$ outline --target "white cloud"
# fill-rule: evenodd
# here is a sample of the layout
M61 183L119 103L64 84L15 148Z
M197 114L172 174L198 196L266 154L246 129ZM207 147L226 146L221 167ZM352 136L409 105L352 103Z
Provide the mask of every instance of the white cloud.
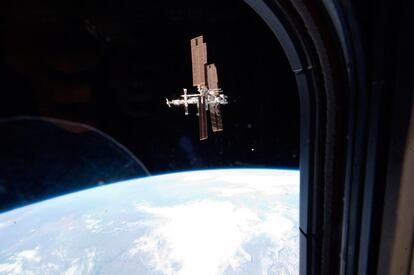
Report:
M38 262L40 261L40 258L38 254L39 247L37 247L33 250L27 250L21 251L21 252L17 254L17 258L29 261L33 261Z
M85 269L85 270L87 274L90 274L93 269L94 265L94 261L96 257L96 248L85 249L86 256Z
M245 208L237 208L229 202L215 202L206 200L170 207L151 207L139 204L136 209L141 212L152 214L157 218L157 222L149 233L138 238L129 252L130 257L139 253L141 257L147 257L151 268L157 269L165 274L206 274L210 275L219 274L230 266L234 269L251 260L250 255L242 247L243 243L254 234L254 225L260 221L255 213Z
M71 261L71 265L65 270L61 273L64 275L70 275L87 274L91 274L93 271L93 267L95 266L96 252L96 248L88 248L84 250L85 254L85 255L82 259L82 261L80 258L76 258Z
M85 227L89 230L94 233L101 232L103 228L101 222L103 221L101 220L97 220L89 218L85 220Z
M293 221L285 217L277 212L272 212L267 215L265 221L261 223L259 227L261 232L268 236L275 241L280 241L284 239L284 237L292 235L292 232L295 232L294 224ZM298 229L295 230L298 231Z
M223 196L236 196L244 194L251 194L258 193L265 196L271 196L285 194L295 194L299 192L299 182L297 176L285 175L276 175L272 176L266 175L256 175L224 175L220 177L220 182L226 183L218 187L213 188L213 192Z
M179 183L189 184L193 188L200 190L199 188L208 188L208 192L223 197L230 197L244 195L256 195L270 197L277 195L297 194L299 191L299 181L300 177L298 171L267 170L243 169L238 169L236 170L218 170L213 172L187 173L173 175Z
M8 258L10 262L6 263L0 263L0 274L8 274L12 275L17 274L35 274L32 272L28 271L24 271L23 267L26 264L36 263L40 262L41 259L39 255L39 247L34 248L36 249L30 250L24 250Z
M79 265L75 263L76 264L74 264L64 271L63 270L62 275L75 275L80 274L81 270L79 269Z
M18 261L16 261L12 263L4 263L0 264L0 274L11 274L9 275L18 274L22 274L22 266L23 266L22 262Z
M296 274L298 273L299 259L299 229L297 228L298 216L299 216L298 209L289 208L282 206L276 206L267 214L263 222L258 227L258 232L266 236L271 240L272 244L266 248L261 258L261 274L276 274L285 275Z
M10 225L11 224L5 223L0 223L0 229L4 228Z

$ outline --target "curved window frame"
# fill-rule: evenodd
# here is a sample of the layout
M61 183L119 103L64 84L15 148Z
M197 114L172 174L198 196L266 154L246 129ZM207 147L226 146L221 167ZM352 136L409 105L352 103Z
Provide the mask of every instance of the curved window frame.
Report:
M364 91L365 75L364 61L361 52L362 44L359 38L358 25L347 26L346 22L355 22L352 6L343 7L336 1L322 1L323 5L304 3L300 1L256 0L244 0L248 5L262 18L274 34L284 50L296 79L300 102L300 252L300 274L335 274L342 268L341 261L333 256L346 253L343 248L348 236L348 228L339 226L342 222L341 217L347 217L349 205L344 206L342 201L344 193L353 191L344 187L361 178L361 168L352 167L351 162L362 161L362 156L357 154L363 144L346 138L354 136L357 127L363 127L364 123L357 123L355 108L366 105L366 94L357 91ZM347 259L342 254L342 260ZM355 105L358 101L360 106Z

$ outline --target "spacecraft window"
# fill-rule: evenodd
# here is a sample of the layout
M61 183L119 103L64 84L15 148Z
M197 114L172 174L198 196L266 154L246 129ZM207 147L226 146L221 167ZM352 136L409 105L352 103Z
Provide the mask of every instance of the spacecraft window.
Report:
M24 219L34 213L45 214L34 223L24 223L34 227L55 217L64 222L62 238L72 235L81 224L93 234L116 234L104 246L84 247L85 243L95 243L100 238L88 237L67 253L87 253L82 259L100 258L99 265L83 265L111 272L117 269L122 275L145 268L166 273L178 269L184 274L200 274L196 269L201 265L210 274L243 270L249 275L261 268L272 274L282 270L295 275L299 265L299 96L295 77L284 51L272 32L252 8L242 1L217 1L160 4L156 1L144 4L133 1L104 1L97 9L92 0L83 6L60 4L31 7L10 5L6 22L1 28L1 41L0 82L6 92L0 102L0 175L7 175L0 180L1 211L43 201L17 210L31 209L13 233L16 238L28 230L35 235L49 232L22 226ZM218 89L210 89L211 94L189 104L187 116L184 104L166 104L165 98L176 100L199 93L193 82L191 39L202 35L207 47L206 64L215 64L204 68L211 73L217 69L218 88L222 89L222 96L212 96ZM138 255L145 266L111 266L119 245L126 244L121 239L143 232L145 226L150 234L133 239L125 255L120 252L122 260ZM35 268L42 244L4 258L0 252L0 268L13 268L11 260L28 260ZM208 103L204 118L208 126L201 141L199 127L203 114L196 105L225 99L227 104L220 105L220 111ZM13 211L0 216L0 233L12 234L8 225ZM163 237L171 247L151 249ZM137 216L143 219L159 217L141 224L130 219ZM0 248L12 244L8 240L0 240ZM152 231L150 226L159 224L167 227ZM165 263L159 264L157 259L166 252ZM200 40L194 40L197 47L203 46ZM217 116L218 112L222 121L222 132ZM173 245L177 242L182 245L176 249ZM207 73L207 79L216 79ZM112 221L103 223L109 216ZM228 246L218 249L225 242ZM29 259L24 255L36 255Z

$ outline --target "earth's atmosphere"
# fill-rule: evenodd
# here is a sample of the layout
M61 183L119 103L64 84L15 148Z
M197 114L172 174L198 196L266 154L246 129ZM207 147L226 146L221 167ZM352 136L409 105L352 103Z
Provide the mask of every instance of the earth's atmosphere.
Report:
M258 169L227 169L186 172L136 179L90 189L55 198L0 214L0 274L170 274L191 275L238 274L298 274L299 262L299 172L290 170Z

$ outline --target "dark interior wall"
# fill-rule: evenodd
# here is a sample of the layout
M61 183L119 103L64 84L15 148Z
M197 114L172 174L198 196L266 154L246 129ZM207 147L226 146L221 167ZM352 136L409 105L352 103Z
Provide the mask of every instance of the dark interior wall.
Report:
M52 1L19 0L3 4L3 21L1 25L1 51L0 78L1 86L0 116L35 115L60 118L90 124L108 133L127 147L154 173L177 170L235 166L263 166L298 167L299 154L299 110L297 90L293 74L279 45L271 32L256 14L241 1L151 1L147 3L139 1ZM229 104L222 108L225 131L221 134L213 135L205 142L198 141L198 121L195 110L190 110L190 116L185 117L182 109L169 109L165 104L165 98L175 98L179 96L183 87L191 88L191 67L189 39L203 34L208 46L208 60L217 64L220 86L229 97Z

